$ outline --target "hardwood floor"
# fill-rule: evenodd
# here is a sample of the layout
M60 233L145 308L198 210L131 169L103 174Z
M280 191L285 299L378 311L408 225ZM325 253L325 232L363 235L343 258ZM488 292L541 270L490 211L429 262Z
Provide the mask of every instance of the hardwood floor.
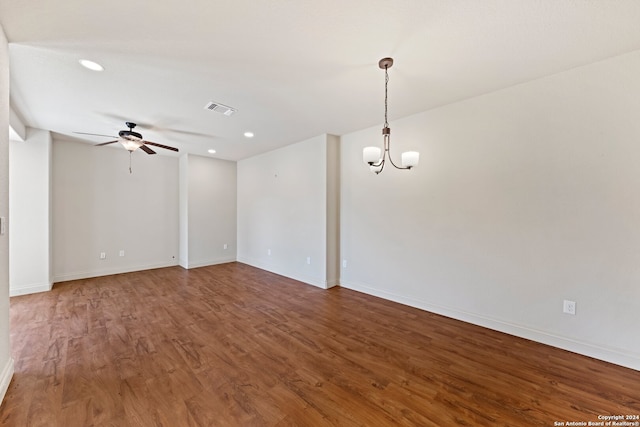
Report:
M598 421L598 415L640 415L640 372L635 371L524 340L341 288L326 291L238 263L187 270L176 267L57 284L51 292L11 298L12 345L16 372L0 410L0 426L382 426L386 425L441 426L553 426L555 422Z

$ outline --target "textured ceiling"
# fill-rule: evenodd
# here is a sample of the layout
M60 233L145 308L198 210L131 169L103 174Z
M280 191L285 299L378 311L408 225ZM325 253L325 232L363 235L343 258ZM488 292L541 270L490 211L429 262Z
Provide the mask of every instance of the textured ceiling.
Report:
M28 125L76 138L74 131L114 135L124 127L124 121L135 121L146 139L179 147L182 151L204 155L209 147L218 150L214 157L236 160L325 133L342 134L383 123L384 73L376 66L380 57L393 56L396 64L390 71L390 120L635 50L640 49L640 0L501 0L359 0L341 1L277 0L193 1L81 0L1 0L0 22L10 42L11 104ZM210 100L238 108L234 116L226 117L203 109ZM82 57L96 61L106 68L102 73L88 71L77 63ZM242 137L248 129L257 135L252 140ZM104 142L101 137L86 142Z

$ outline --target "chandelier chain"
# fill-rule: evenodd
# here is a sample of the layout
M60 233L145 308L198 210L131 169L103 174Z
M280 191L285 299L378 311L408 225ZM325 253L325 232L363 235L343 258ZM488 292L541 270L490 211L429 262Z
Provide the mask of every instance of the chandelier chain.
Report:
M389 79L388 72L388 66L385 66L385 109L384 113L385 117L384 126L386 128L389 126L388 121L387 115L388 105L388 94L387 96L388 90L388 83Z

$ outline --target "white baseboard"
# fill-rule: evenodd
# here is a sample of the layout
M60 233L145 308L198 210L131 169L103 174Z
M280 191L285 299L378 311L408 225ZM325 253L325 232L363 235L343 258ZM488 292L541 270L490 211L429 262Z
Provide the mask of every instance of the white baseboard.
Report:
M620 349L607 347L591 343L580 341L531 328L480 315L429 303L419 300L386 292L358 283L341 281L341 286L350 289L441 315L494 330L541 343L629 368L640 371L640 355Z
M14 362L12 358L9 358L3 369L0 373L0 404L1 404L5 396L14 373Z
M238 257L237 261L264 270L283 276L314 286L325 289L329 287L326 281L322 278L312 276L299 271L294 271L260 261L260 260L242 257Z
M205 260L201 260L193 262L189 262L185 263L186 267L184 265L180 264L183 268L188 269L196 268L215 265L233 262L237 261L235 257L226 257L224 258L218 258Z
M53 280L54 283L98 277L146 270L169 267L178 265L178 261L171 261L173 262L152 264L135 266L104 269L102 270L92 270L68 273L55 276Z
M53 285L52 283L47 283L43 284L36 284L27 286L15 287L10 286L10 297L30 294L42 292L47 292L51 290Z
M340 283L338 279L333 279L331 280L327 280L326 283L326 289L328 289L339 285Z

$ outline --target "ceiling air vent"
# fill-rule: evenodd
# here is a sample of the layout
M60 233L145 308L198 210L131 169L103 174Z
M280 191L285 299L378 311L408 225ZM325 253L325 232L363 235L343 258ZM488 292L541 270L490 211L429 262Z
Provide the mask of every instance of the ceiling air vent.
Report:
M204 108L215 112L220 113L226 116L232 116L237 110L233 108L219 103L214 102L210 102L206 104Z

